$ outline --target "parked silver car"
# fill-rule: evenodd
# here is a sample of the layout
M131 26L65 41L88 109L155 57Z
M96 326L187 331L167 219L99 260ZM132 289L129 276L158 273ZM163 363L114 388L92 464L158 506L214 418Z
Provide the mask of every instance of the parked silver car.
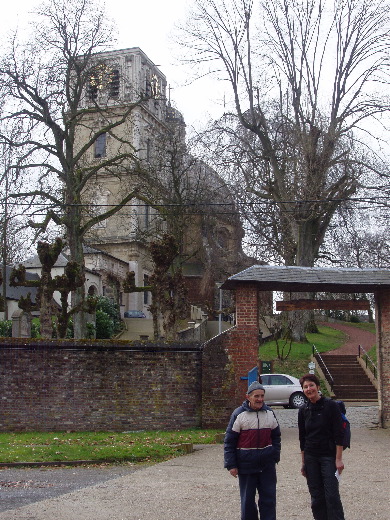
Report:
M124 314L124 318L146 318L146 316L143 311L137 310L132 310L128 311L125 311Z
M284 374L260 374L261 382L265 389L265 403L268 405L281 405L287 408L301 408L306 402L306 398L303 393L298 378Z

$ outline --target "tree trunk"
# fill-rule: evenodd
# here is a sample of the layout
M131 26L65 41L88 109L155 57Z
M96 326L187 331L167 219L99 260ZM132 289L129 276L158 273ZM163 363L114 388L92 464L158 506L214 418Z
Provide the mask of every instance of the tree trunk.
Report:
M318 248L318 222L315 220L308 220L296 223L295 233L297 246L295 264L296 266L313 267Z
M39 289L40 293L40 334L42 338L51 339L53 331L52 322L52 307L51 303L53 292L50 288L51 286L51 265L49 268L42 264L41 277L41 284Z
M83 250L83 238L80 234L81 223L80 210L78 207L71 206L69 222L67 229L67 237L70 253L70 261L75 261L80 267L82 276L85 275L85 266ZM86 312L84 308L85 296L85 283L72 292L72 307L77 309L73 316L74 339L83 339L87 337L87 319Z
M307 220L296 223L294 231L296 239L297 247L295 263L296 266L313 267L318 247L318 230L319 226L317 220ZM307 342L306 333L310 326L310 330L315 330L316 328L313 311L298 310L291 313L291 325L293 341L300 342ZM306 292L303 296L301 293L300 297L306 298L310 298L310 294Z

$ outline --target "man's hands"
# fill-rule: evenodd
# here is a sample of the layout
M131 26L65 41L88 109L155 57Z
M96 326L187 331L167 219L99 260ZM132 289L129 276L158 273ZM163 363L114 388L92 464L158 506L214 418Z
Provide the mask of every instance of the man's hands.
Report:
M238 474L238 470L237 468L233 468L229 470L230 474L234 477L237 478Z

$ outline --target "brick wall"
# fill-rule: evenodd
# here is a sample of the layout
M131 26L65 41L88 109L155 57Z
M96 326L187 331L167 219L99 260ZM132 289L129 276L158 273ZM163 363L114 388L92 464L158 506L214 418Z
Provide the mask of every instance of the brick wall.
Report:
M199 344L176 345L172 344L151 345L139 343L124 346L101 343L93 346L65 342L47 344L27 341L22 345L14 344L0 344L0 431L19 431L104 430L119 431L143 429L174 429L200 426L201 416L201 348Z
M382 290L375 295L376 303L377 342L379 378L378 376L379 386L378 390L380 406L380 419L383 427L390 428L390 290Z

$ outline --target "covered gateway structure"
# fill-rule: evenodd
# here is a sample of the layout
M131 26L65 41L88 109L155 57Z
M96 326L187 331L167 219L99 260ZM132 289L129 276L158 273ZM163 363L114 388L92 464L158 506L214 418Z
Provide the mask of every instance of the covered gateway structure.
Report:
M234 400L230 407L240 402L245 392L245 382L240 379L257 363L259 342L259 291L279 291L295 293L371 293L375 294L377 347L378 353L380 423L384 427L390 427L390 270L380 269L315 268L290 266L271 266L255 265L232 276L220 288L236 291L236 327L226 332L223 339L220 339L220 346L226 354L229 366L230 381L223 384L225 394ZM292 303L294 308L321 308L314 303L311 307L310 300L306 300L306 305L302 306L302 299Z

